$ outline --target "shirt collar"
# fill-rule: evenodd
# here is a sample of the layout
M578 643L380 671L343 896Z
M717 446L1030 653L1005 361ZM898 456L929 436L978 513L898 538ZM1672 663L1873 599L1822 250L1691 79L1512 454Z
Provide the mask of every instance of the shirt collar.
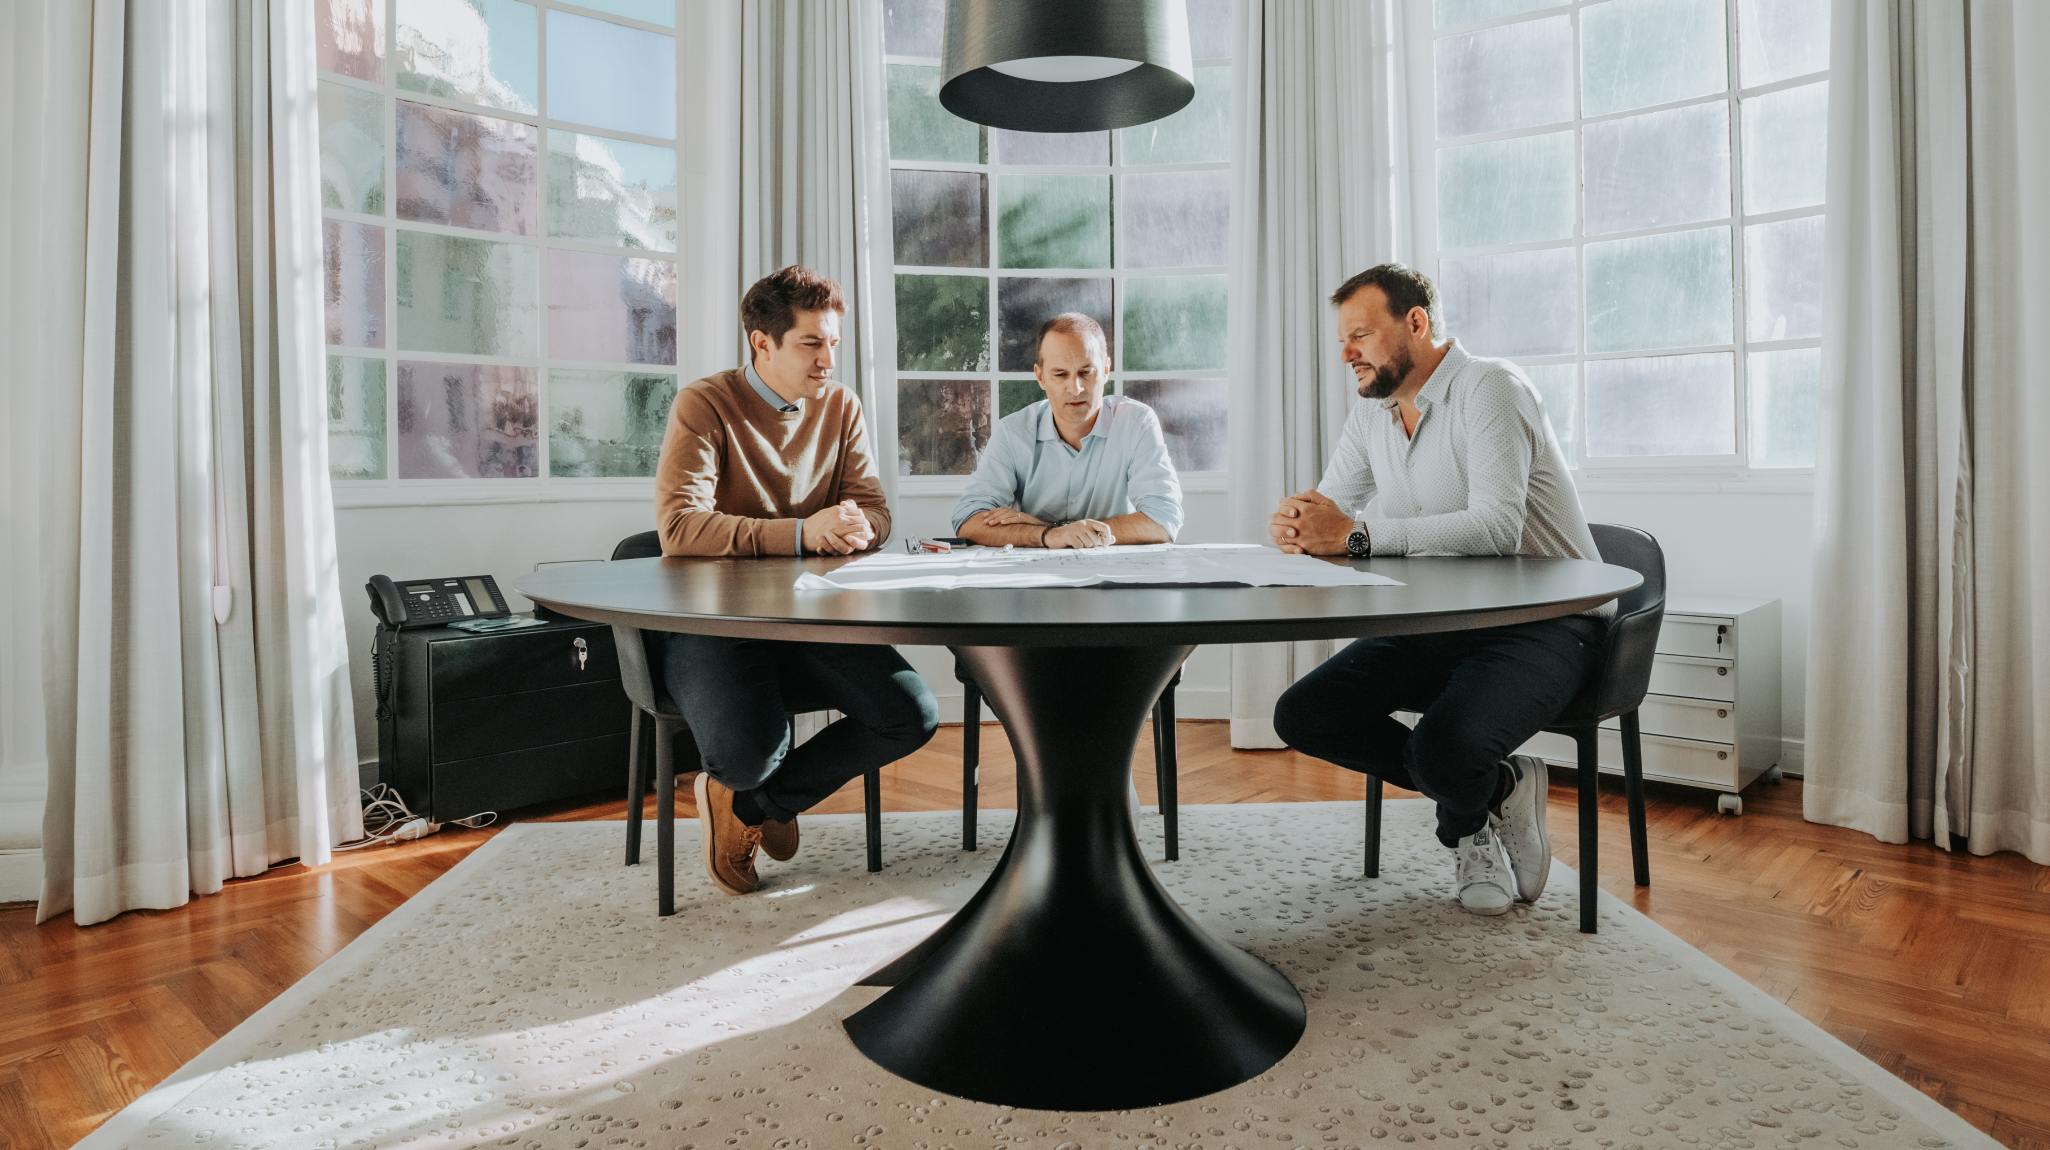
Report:
M1060 439L1059 433L1054 420L1052 401L1046 400L1038 423L1037 438L1042 441ZM1083 438L1108 438L1111 409L1115 396L1103 397L1103 403L1092 429Z
M1420 410L1430 406L1442 398L1451 385L1451 381L1472 357L1459 346L1456 338L1448 342L1445 355L1416 395L1415 404ZM1383 410L1395 409L1399 401L1391 396L1378 401Z
M785 400L766 385L752 365L751 359L744 367L745 378L759 397L773 409L783 413L792 413L800 410L799 404Z

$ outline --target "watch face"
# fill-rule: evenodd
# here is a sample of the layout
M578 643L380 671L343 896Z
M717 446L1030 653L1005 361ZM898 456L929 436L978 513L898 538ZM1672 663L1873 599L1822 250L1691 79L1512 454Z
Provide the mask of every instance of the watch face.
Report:
M1349 554L1356 557L1363 557L1367 556L1368 540L1366 535L1363 531L1355 530L1347 536L1346 545Z

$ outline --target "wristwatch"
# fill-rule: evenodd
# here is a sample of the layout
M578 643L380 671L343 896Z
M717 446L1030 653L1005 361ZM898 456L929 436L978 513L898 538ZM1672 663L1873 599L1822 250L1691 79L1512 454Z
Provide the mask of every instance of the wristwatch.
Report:
M1355 521L1351 532L1346 538L1346 549L1349 556L1358 559L1371 557L1371 543L1369 534L1363 522Z

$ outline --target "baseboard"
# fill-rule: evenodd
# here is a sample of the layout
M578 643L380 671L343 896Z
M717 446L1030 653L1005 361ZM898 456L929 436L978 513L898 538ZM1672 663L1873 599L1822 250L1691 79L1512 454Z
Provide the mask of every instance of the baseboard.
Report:
M0 903L34 902L40 898L43 875L42 855L39 849L0 851Z
M1805 778L1805 739L1783 739L1780 766L1783 775Z

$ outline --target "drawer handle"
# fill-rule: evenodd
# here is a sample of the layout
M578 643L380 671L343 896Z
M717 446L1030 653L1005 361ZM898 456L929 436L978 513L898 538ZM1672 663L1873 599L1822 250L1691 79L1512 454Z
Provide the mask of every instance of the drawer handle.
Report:
M583 637L573 638L573 644L576 650L577 663L579 671L586 670L589 653L587 642Z
M1716 710L1716 715L1719 719L1728 717L1728 710L1725 708L1720 708Z
M1718 751L1717 756L1718 760L1726 760L1728 756L1728 752L1724 751Z
M1727 676L1730 670L1726 667L1718 667L1716 672L1719 677Z

